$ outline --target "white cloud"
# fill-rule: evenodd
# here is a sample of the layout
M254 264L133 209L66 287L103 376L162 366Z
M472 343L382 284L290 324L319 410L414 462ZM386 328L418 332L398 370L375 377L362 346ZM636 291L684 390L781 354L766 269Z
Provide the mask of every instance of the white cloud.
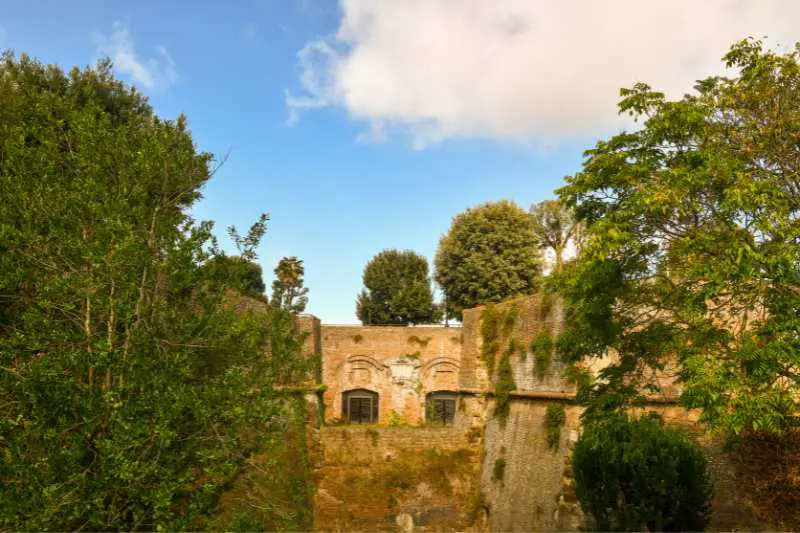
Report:
M160 45L155 48L156 56L144 59L137 55L134 42L127 25L115 21L113 28L113 33L107 37L97 31L93 36L98 55L109 56L118 71L129 76L133 82L150 89L167 87L177 82L177 73L175 64L165 47Z
M300 92L287 92L286 101L292 123L299 111L330 106L343 107L354 120L366 123L366 138L382 137L387 131L408 133L417 147L450 138L477 137L516 141L532 139L549 142L609 131L623 124L616 111L619 90L641 80L676 97L690 90L695 80L722 71L720 59L732 43L748 36L769 36L768 45L791 45L799 36L796 22L800 17L800 3L795 0L684 0L658 1L628 0L560 0L556 2L517 0L341 0L341 23L334 38L309 42L298 54Z

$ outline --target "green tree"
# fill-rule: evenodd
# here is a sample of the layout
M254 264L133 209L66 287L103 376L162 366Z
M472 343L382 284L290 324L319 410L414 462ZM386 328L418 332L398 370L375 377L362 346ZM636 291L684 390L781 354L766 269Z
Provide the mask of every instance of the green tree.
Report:
M563 268L565 250L570 243L577 247L581 244L582 232L582 224L576 220L571 210L558 200L545 200L532 206L530 212L534 222L535 230L542 248L553 250L555 261L554 272L561 272Z
M234 309L221 289L226 282L202 266L218 256L209 222L195 223L187 213L211 174L212 156L197 151L183 116L172 122L157 117L142 95L113 78L110 62L64 74L61 69L7 53L0 59L0 316L0 524L0 530L176 530L186 528L212 504L217 491L235 475L247 454L258 446L265 420L280 414L284 407L273 386L302 362L290 315L276 310L268 313ZM272 357L264 358L265 345Z
M541 275L541 259L538 240L533 220L529 214L512 202L504 201L482 204L456 216L449 231L440 241L435 261L435 279L445 293L448 316L460 319L463 310L474 306L500 301L518 295L532 293L538 286Z
M265 292L266 288L263 278L262 267L255 261L249 260L242 256L229 256L221 254L211 259L208 263L206 268L211 270L208 274L210 278L225 280L225 286L234 289L244 295L261 300L266 300Z
M713 491L706 459L698 445L673 428L663 427L659 419L651 416L631 419L625 416L613 416L607 419L594 421L586 426L573 451L572 460L576 494L583 510L592 520L593 531L703 531L710 519Z
M272 285L273 292L272 297L272 305L285 310L295 313L300 313L304 311L308 301L308 288L304 287L304 270L303 261L293 257L284 257L279 262L274 271L276 278Z
M380 252L366 265L363 275L363 281L365 288L357 297L357 315L364 325L395 324L417 324L438 322L441 318L441 310L434 302L428 270L428 262L426 258L409 250L403 251L391 249Z
M683 385L682 400L686 406L703 408L703 421L736 434L748 430L781 431L798 410L797 399L800 388L800 204L800 158L796 155L800 128L800 66L798 49L783 55L764 50L760 41L746 40L734 45L723 61L739 73L733 78L713 77L697 82L695 93L673 102L642 84L622 91L621 110L644 122L641 130L619 134L588 151L584 166L559 193L591 225L583 258L569 268L561 289L569 304L561 351L574 359L604 355L612 348L620 357L596 381L591 393L607 407L623 407L645 387L658 391L657 384L643 378L669 365L676 367Z

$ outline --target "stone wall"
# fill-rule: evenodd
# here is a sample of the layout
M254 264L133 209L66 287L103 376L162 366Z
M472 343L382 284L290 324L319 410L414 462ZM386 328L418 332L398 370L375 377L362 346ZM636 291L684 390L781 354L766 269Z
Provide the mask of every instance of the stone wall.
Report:
M577 438L581 408L572 404L565 406L566 422L560 432L558 443L552 447L548 444L544 422L547 406L561 403L556 401L521 399L515 399L510 403L508 417L504 425L496 416L488 419L485 431L485 451L480 482L482 501L489 518L490 530L495 531L543 531L566 530L576 531L582 520L573 494L567 494L564 501L560 498L563 488L568 448ZM498 478L498 462L502 462L503 477Z
M321 459L315 477L318 481L314 504L315 529L319 531L395 531L399 529L422 531L464 531L473 520L480 466L480 430L465 430L457 428L433 428L328 426L321 429Z
M517 390L512 393L505 422L495 416L493 399L486 403L484 449L481 471L480 501L488 520L488 528L493 531L578 531L583 520L573 489L570 462L571 447L579 436L581 407L571 400L574 390L564 377L564 365L553 352L544 376L537 372L535 358L531 344L543 331L550 332L554 339L559 329L562 312L559 302L543 300L538 294L512 300L495 306L491 312L510 313L514 321L502 336L494 367L512 339L525 348L510 354L510 364ZM721 441L711 439L699 422L699 412L685 410L673 401L678 390L668 372L659 377L667 393L654 399L648 410L658 412L666 422L681 428L699 443L707 455L715 488L711 530L752 529L771 529L769 525L758 522L745 504L748 496L740 493L731 461ZM462 388L484 388L491 397L497 374L490 376L481 353L483 343L481 328L485 307L465 311L461 380ZM557 447L547 446L545 416L548 405L564 405L566 415ZM503 466L503 478L498 480L496 475L500 462ZM595 370L608 362L599 361L594 364Z
M491 307L503 317L513 317L513 326L506 332L500 332L501 341L498 350L494 355L496 368L502 355L512 338L520 349L511 356L511 367L518 390L536 391L566 392L575 390L563 380L564 366L553 347L535 354L536 342L553 341L558 336L563 318L562 300L546 295L533 295L517 298ZM463 346L460 382L462 388L493 389L494 376L489 376L481 354L483 345L482 326L482 317L487 307L481 306L476 308L465 310L463 317Z
M392 421L415 424L424 419L426 393L442 390L456 391L458 387L461 352L461 328L430 327L338 326L321 325L322 378L325 385L324 400L325 421L330 422L343 418L342 393L355 389L367 389L379 393L379 423Z

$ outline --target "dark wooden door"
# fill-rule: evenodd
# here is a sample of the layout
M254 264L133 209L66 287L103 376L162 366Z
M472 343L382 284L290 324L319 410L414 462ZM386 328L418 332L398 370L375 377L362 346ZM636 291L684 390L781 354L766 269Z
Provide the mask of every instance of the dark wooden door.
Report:
M433 399L434 406L433 413L435 423L436 422L446 424L452 424L454 419L455 409L455 401L451 399Z
M373 422L372 416L373 412L372 403L373 402L372 398L364 397L351 397L349 400L349 407L350 421L356 423L369 423Z

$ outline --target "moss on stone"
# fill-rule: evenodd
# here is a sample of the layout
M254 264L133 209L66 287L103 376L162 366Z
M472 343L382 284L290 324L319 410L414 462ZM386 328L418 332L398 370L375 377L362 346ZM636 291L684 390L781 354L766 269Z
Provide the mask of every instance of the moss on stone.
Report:
M421 338L415 335L413 335L408 338L408 343L419 346L423 348L427 347L427 346L432 339L432 337Z
M497 458L494 463L492 473L492 481L503 483L505 471L506 465L506 460L503 458Z

